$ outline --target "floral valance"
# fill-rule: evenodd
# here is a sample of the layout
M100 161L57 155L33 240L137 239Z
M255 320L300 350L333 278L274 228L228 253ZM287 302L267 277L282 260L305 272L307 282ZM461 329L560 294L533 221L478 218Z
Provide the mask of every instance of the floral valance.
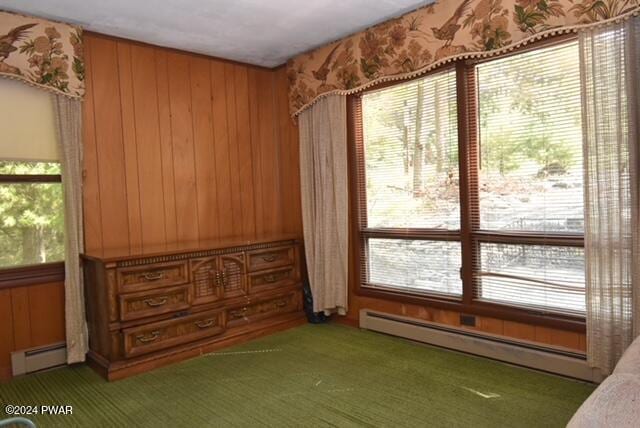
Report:
M0 11L0 76L21 80L29 84L74 98L81 98L84 93L84 68L81 29L74 26L16 14Z
M451 61L463 58L483 57L495 55L531 41L556 34L572 32L584 27L637 14L640 9L640 0L440 0L432 4L343 39L291 59L287 64L290 108L292 115L296 115L316 101L319 97L333 93L346 94L353 93L380 82L413 77Z

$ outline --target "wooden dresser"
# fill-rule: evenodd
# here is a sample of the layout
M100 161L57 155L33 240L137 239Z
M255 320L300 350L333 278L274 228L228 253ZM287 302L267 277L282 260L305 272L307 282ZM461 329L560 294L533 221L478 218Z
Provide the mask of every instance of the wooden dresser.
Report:
M108 379L114 380L208 352L304 322L302 307L301 262L301 244L294 236L248 241L221 241L193 244L182 244L151 249L135 254L113 251L83 254L86 307L90 341L89 363Z

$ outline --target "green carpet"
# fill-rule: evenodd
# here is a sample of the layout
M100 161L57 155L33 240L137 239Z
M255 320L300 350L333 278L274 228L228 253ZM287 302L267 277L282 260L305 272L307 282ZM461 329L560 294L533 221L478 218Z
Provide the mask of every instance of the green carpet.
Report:
M215 353L113 383L106 382L86 366L67 367L18 378L7 384L0 384L0 419L4 418L3 409L6 404L40 405L44 404L73 405L73 416L33 416L33 420L41 427L125 427L282 426L495 427L562 427L593 390L593 385L561 378L378 334L337 325L306 325Z

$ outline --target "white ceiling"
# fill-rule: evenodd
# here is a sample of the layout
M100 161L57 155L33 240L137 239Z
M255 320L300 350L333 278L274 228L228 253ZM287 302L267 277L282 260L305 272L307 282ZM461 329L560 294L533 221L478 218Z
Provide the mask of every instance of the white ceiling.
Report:
M24 13L81 25L88 30L169 47L270 67L282 64L290 57L417 8L433 2L433 0L262 0L34 0L0 0L0 9Z

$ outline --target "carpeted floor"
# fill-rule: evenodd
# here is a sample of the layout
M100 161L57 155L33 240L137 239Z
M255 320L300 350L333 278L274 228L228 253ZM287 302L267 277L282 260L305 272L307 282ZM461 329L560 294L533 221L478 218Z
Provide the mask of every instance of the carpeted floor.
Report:
M7 384L0 384L0 420L5 416L2 410L6 404L40 405L44 404L73 405L73 416L33 416L34 421L41 427L127 427L282 426L495 427L562 427L593 390L594 386L478 358L338 325L306 325L215 353L117 382L107 383L86 366L63 368L19 378Z

